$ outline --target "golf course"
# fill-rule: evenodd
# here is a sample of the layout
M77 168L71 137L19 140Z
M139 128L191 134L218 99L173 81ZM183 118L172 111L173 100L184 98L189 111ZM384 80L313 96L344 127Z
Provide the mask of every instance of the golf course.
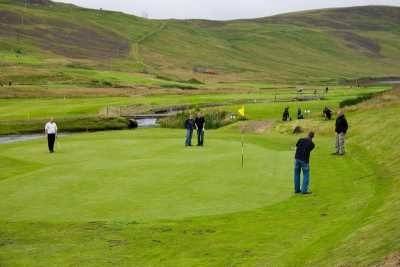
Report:
M152 20L117 12L90 9L44 0L16 1L0 0L0 266L314 266L400 266L400 41L400 7L372 6L305 11L257 19L225 21L190 20ZM294 159L297 141L311 131L315 133L310 161L310 194L295 194L293 186ZM196 146L197 134L193 136L193 146L185 146L185 119L202 111L206 119L204 146ZM343 111L349 124L345 156L335 155L335 118L338 111ZM44 127L52 116L57 124L59 135L55 141L55 153L49 153ZM158 121L149 127L137 127L137 118L150 118ZM290 120L281 121L284 108L290 109ZM324 107L333 111L332 121L323 116ZM304 118L298 119L297 110L303 111Z

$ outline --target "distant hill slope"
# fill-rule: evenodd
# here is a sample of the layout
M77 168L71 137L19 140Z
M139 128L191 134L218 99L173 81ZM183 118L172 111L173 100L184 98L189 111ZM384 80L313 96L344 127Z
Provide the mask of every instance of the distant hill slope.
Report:
M205 75L211 80L222 81L256 80L261 81L291 83L305 81L310 82L335 82L344 78L355 78L369 76L400 76L400 7L372 6L307 11L251 20L219 21L191 20L149 20L117 12L85 9L71 5L55 3L47 0L29 0L26 8L23 1L0 0L0 66L4 69L15 65L29 73L34 65L44 70L78 65L84 68L113 69L130 72L135 71L147 72L182 79Z

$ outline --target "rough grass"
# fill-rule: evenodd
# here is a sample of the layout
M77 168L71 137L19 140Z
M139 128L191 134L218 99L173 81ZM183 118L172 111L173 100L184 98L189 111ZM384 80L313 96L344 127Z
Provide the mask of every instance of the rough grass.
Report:
M340 80L371 76L379 77L383 76L398 75L399 50L398 39L399 25L396 17L399 13L399 7L366 7L326 10L291 14L256 20L244 20L223 22L203 21L147 20L121 13L84 9L65 4L33 5L26 9L20 4L4 0L0 4L1 18L0 41L0 57L4 63L15 68L2 73L0 79L11 79L23 83L20 70L28 68L34 78L39 65L50 71L39 79L44 84L47 80L61 82L53 77L62 72L63 81L83 79L76 71L77 67L126 73L143 72L171 78L177 81L186 81L194 79L207 83L211 81L265 81L277 83L295 83L300 81L306 83L336 83ZM125 77L118 84L133 85L139 82ZM336 22L332 17L342 17L344 21ZM25 24L21 25L21 15L24 15ZM203 69L203 72L193 72L194 68ZM118 74L112 72L111 76L118 79ZM91 81L81 80L86 84ZM164 83L167 87L173 85Z

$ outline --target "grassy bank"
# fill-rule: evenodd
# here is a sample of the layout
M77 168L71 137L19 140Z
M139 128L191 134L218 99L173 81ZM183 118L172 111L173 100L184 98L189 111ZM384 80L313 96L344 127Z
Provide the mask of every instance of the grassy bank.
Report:
M64 132L86 132L109 130L117 130L128 129L129 124L127 119L123 118L116 118L94 117L73 117L69 118L57 118L57 124L60 130ZM20 120L4 121L0 121L0 135L17 134L40 133L44 132L44 124L48 121L37 119L33 119L31 120Z

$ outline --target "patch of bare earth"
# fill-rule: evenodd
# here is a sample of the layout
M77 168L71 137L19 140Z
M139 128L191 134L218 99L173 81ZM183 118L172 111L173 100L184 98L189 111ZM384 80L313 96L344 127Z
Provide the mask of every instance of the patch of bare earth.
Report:
M386 257L382 264L376 265L376 267L399 267L400 265L400 252L396 252Z
M246 133L255 133L260 134L265 132L273 127L273 122L271 121L245 121L247 122L243 122L240 126L240 130Z
M332 33L333 35L338 37L344 41L346 45L350 48L372 56L380 56L381 47L377 41L368 38L348 31L333 31Z

